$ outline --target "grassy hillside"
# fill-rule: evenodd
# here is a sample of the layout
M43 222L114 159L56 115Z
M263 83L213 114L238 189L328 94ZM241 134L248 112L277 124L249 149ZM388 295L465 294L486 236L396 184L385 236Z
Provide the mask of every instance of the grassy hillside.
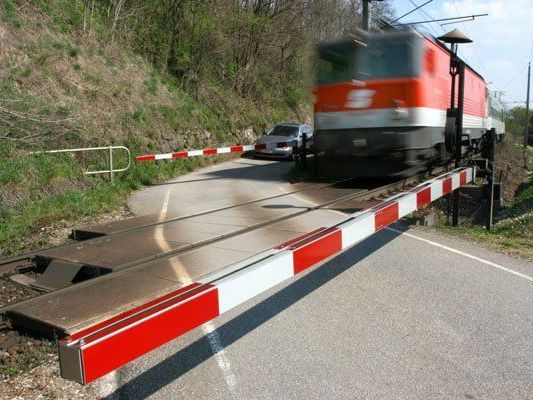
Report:
M170 150L250 141L249 131L259 132L271 123L282 120L304 120L309 114L309 101L306 89L292 91L285 97L277 97L274 91L264 89L265 95L260 95L268 80L263 80L254 87L253 95L245 94L222 81L203 76L192 84L140 51L117 26L114 38L110 36L105 4L114 2L92 2L93 8L87 8L91 3L78 0L43 0L27 1L3 0L0 4L0 254L4 255L23 250L22 237L60 220L75 220L81 217L111 211L123 205L124 195L134 189L190 170L210 160L179 161L152 165L134 165L130 171L118 175L116 185L110 186L105 176L83 176L83 170L106 166L104 156L30 155L30 151L45 149L116 145L127 145L135 155L150 151L165 152ZM88 24L86 16L89 11L92 15Z

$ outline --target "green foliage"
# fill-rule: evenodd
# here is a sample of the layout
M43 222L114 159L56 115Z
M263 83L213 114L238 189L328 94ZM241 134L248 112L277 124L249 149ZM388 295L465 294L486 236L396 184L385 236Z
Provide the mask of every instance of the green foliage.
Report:
M525 107L516 107L506 112L506 130L510 135L513 140L517 143L523 143L524 139L525 129L526 115L526 111ZM533 146L533 112L530 112L529 119L529 144Z
M492 245L517 252L522 255L529 258L533 258L533 178L521 185L513 202L498 212L495 223L491 231L487 231L484 227L476 226L469 228L452 228L461 230L466 234L471 235L489 245ZM441 226L442 229L453 229L446 226Z
M80 52L78 48L71 47L68 51L69 56L72 57L78 57Z
M11 26L15 28L21 28L21 22L20 22L15 1L13 0L3 0L0 3L0 10L2 13L2 20Z
M107 176L83 176L79 165L66 155L43 154L19 159L14 162L0 161L0 184L15 187L20 191L27 190L38 195L30 197L13 207L0 208L0 246L2 253L7 254L21 250L23 245L22 240L28 233L37 231L42 227L61 220L74 221L80 218L93 216L112 211L125 204L125 199L131 191L190 171L214 160L182 160L175 162L152 164L133 164L131 169L124 173L117 174L114 186L107 180ZM47 187L54 193L54 187L63 187L59 192L42 196L34 189L38 187ZM140 154L137 141L129 140L125 144L134 150L134 155ZM7 150L5 144L0 152L13 156L13 148ZM60 185L61 181L72 183L66 186ZM122 162L118 156L117 164Z

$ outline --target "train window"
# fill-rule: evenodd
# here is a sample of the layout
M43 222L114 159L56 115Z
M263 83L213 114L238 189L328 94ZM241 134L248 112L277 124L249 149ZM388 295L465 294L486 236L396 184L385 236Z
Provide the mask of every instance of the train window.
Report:
M318 76L319 83L324 84L346 81L356 78L356 73L357 69L356 64L356 60L359 52L353 42L345 41L323 46L319 49Z
M326 84L349 81L355 79L365 80L370 79L399 78L414 77L419 75L423 60L422 43L419 37L407 36L384 37L372 38L365 48L351 40L345 40L322 45L319 49L318 74L319 84Z
M422 59L418 55L421 49L420 41L415 38L374 38L369 44L365 51L361 61L360 73L363 79L401 78L417 76L419 72L418 60Z

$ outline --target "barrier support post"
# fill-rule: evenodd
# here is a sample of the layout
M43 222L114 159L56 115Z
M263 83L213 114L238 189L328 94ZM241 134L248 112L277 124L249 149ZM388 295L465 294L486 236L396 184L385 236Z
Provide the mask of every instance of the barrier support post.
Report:
M488 197L488 205L486 225L486 228L489 232L492 228L493 217L494 203L494 168L495 150L496 136L496 132L494 128L487 131L488 139L488 168L487 172L488 190L487 189Z
M113 185L114 181L114 177L113 164L113 147L111 146L109 146L109 165L110 181Z
M459 80L458 85L458 97L455 138L455 168L459 168L462 156L462 141L463 119L464 97L465 63L456 57L455 61ZM453 192L453 199L452 226L457 226L459 222L459 189Z

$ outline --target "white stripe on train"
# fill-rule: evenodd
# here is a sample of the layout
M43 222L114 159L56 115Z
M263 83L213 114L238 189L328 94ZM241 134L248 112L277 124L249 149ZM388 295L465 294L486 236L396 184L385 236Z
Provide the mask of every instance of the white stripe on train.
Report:
M405 127L444 127L446 122L446 111L438 109L423 107L405 108L409 112L405 118L395 118L396 110L392 108L382 109L369 109L346 111L320 112L315 113L316 119L316 124L315 129L339 129L362 128L376 128L380 127L384 128ZM463 128L479 128L484 129L486 126L486 118L465 113L463 119Z

